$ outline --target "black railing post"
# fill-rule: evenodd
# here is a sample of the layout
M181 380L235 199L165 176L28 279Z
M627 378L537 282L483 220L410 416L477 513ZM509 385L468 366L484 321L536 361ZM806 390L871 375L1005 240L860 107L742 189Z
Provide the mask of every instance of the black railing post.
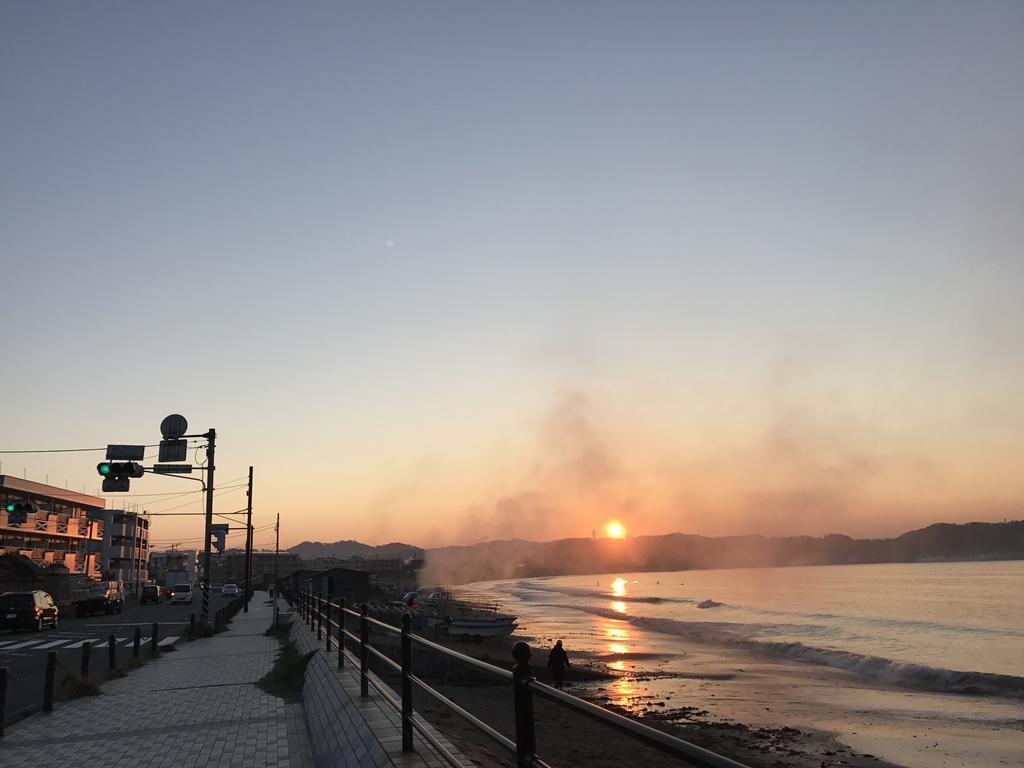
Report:
M411 618L408 613L403 613L401 620L401 693L402 721L402 752L413 752L413 720L412 683L410 677L412 673L412 657Z
M332 603L333 599L332 595L328 593L325 607L326 613L326 626L325 631L326 647L326 651L330 652L332 648L332 634L331 629L333 609Z
M91 648L91 642L83 642L80 663L80 676L87 679L89 677Z
M114 635L108 635L108 671L112 671L116 669L116 639Z
M6 719L6 704L7 692L8 670L6 667L0 667L0 738L4 737L4 726Z
M369 628L367 618L368 607L366 603L362 603L360 611L360 647L359 651L360 661L360 697L368 697L368 655L367 646L369 639Z
M343 668L344 664L345 634L344 636L345 626L345 611L346 607L344 598L339 598L338 638L338 669Z
M316 627L316 616L315 593L311 591L308 596L309 599L307 607L307 615L310 630L313 631Z
M43 708L43 712L52 712L54 700L54 683L57 660L57 653L54 651L49 651L47 658L47 663L44 683Z
M150 655L152 658L156 658L158 654L158 623L154 622L152 625L152 632L150 642Z
M536 749L535 725L532 692L529 687L529 682L532 676L532 669L530 664L531 650L527 643L520 641L515 644L512 652L516 663L513 669L514 708L517 764L520 768L527 768L532 764Z
M321 593L317 593L316 598L316 606L315 615L317 638L318 642L322 640L323 608L323 601Z
M141 628L135 628L133 643L133 656L136 660L140 657L141 639ZM194 613L193 618L194 620Z

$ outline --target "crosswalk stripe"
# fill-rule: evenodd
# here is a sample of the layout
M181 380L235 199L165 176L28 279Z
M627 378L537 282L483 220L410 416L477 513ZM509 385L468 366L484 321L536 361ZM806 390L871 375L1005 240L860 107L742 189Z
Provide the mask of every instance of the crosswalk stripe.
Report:
M72 641L72 639L68 638L63 638L61 639L45 643L36 647L36 650L40 650L45 649L56 647Z
M28 641L22 642L7 646L4 650L11 650L23 648L33 645L40 642L39 638L35 638Z
M80 648L86 643L90 643L93 648L101 644L100 640L92 638L86 638L70 645L65 646L65 649L71 649Z

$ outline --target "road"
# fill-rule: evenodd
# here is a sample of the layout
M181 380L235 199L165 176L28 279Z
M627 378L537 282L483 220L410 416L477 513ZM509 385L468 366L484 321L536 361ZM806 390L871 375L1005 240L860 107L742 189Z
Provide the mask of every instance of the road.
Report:
M27 632L0 632L0 667L8 668L7 719L24 710L41 708L48 651L57 651L59 664L56 679L59 686L64 671L79 672L83 644L88 641L91 647L90 678L103 679L108 667L108 637L115 635L118 665L123 665L132 655L135 628L140 628L144 645L141 653L148 654L153 622L158 622L157 638L161 645L182 642L189 625L191 613L195 613L198 620L201 607L198 593L192 605L150 604L143 606L129 604L122 613L78 618L61 615L57 631ZM211 594L211 613L229 601L217 593Z

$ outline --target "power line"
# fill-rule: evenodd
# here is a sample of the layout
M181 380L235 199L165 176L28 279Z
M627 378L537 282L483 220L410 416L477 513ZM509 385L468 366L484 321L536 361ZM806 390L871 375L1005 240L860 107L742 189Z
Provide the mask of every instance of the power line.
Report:
M57 453L107 451L107 446L93 448L72 448L50 449L7 450L0 450L0 454L34 454ZM144 445L145 448L155 447L159 447L159 443L155 444ZM198 441L192 441L193 445L198 444Z
M240 489L246 487L246 483L235 486L231 486L214 493L214 498L230 493L236 492ZM155 510L165 512L186 507L200 500L195 499L191 499L183 503L160 510ZM158 500L155 504L161 504L175 501L178 499L172 498Z

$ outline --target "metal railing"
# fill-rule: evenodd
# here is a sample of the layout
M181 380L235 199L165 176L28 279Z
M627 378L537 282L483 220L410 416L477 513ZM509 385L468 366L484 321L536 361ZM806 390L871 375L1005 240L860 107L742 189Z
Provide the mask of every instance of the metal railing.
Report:
M385 702L401 713L403 752L413 751L413 730L417 731L449 764L458 768L463 765L413 713L412 690L416 687L461 717L516 757L516 766L550 768L536 753L535 724L533 698L535 694L575 712L606 724L637 740L682 759L693 768L747 768L743 764L542 683L533 678L530 662L531 650L526 642L516 643L513 649L514 668L510 671L453 650L412 632L410 613L402 614L400 629L369 616L367 604L362 604L358 612L347 606L344 599L335 600L314 592L303 591L294 596L284 594L319 642L325 642L328 653L336 644L338 669L344 668L347 662L358 666L361 698L368 696L370 687L374 688ZM457 704L414 674L412 662L413 643L512 684L515 740L510 739ZM400 660L396 662L369 642L371 628L400 637ZM400 675L400 689L398 693L369 673L370 656ZM347 628L347 617L357 620L358 634ZM349 651L345 643L355 644L356 655Z

